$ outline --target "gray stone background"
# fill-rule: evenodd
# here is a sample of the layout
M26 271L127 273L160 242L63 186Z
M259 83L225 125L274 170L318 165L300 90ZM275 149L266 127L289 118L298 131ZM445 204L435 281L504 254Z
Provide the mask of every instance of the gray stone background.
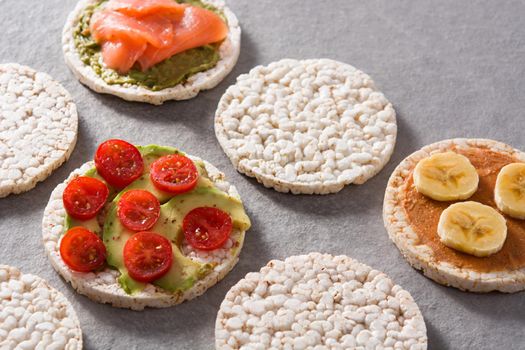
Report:
M79 84L64 64L61 49L61 30L68 13L75 5L75 0L0 0L0 62L18 62L51 74L71 92L79 110L79 140L71 159L44 182L26 194L0 199L0 261L46 278L73 302L81 322L86 349L213 349L215 317L220 303L228 289L248 272L257 270L270 259L314 251L345 254L384 272L413 295L421 309L427 324L430 349L525 349L525 294L504 295L496 293L476 295L438 285L411 268L388 238L381 218L382 200L388 177L398 163L410 153L429 143L450 137L484 137L496 139L525 150L525 1L424 1L228 0L243 26L241 58L232 73L217 87L189 101L167 103L161 107L125 102L112 96L98 95ZM78 294L58 276L47 261L41 241L40 222L50 191L74 169L92 157L98 143L109 138L123 138L138 144L157 143L176 146L210 161L224 171L240 192L253 223L238 265L224 280L200 298L173 308L135 312L97 304ZM296 196L277 193L236 172L216 141L213 129L214 112L220 96L238 75L259 64L266 64L285 57L298 58L328 57L349 63L367 72L394 105L398 115L398 142L391 160L382 172L362 186L349 186L335 196Z

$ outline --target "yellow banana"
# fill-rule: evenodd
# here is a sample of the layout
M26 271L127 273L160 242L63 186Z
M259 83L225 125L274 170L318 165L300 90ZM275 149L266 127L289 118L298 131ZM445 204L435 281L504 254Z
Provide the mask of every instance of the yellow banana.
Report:
M525 163L512 163L503 167L498 175L495 188L495 201L499 209L504 213L512 217L519 219L525 219Z
M445 152L436 154L422 160L416 165L414 172L414 181L417 191L435 200L442 201L450 201L467 199L475 193L478 187L479 177L476 170L467 157L453 152Z
M473 255L480 257L485 257L493 254L497 252L503 247L507 234L506 220L498 211L493 208L474 201L454 203L442 212L438 225L438 234L442 243L451 248Z

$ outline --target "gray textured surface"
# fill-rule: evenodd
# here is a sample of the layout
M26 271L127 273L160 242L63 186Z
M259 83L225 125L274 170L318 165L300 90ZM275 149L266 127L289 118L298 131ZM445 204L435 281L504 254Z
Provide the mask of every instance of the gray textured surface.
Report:
M0 200L0 262L15 265L25 272L34 273L47 279L71 300L83 326L85 349L212 349L215 317L219 305L228 288L249 271L257 270L269 260L312 251L346 254L387 273L414 296L426 319L431 349L525 349L525 293L505 295L501 294L473 295L437 285L409 267L387 237L381 218L382 198L389 174L406 155L426 144L449 137L489 137L506 142L519 149L525 150L525 29L523 22L525 3L518 1L363 1L275 0L255 1L229 0L243 27L243 47L238 65L222 84L190 101L166 104L160 107L125 102L113 97L97 95L77 83L63 62L60 45L60 33L67 14L74 6L74 0L0 0L0 62L15 61L49 73L64 84L77 103L79 111L79 141L71 159L47 180L28 193ZM135 312L100 305L74 293L53 271L44 254L40 230L41 216L51 190L74 169L91 157L98 143L110 137L120 137L138 143L156 142L176 146L210 161L225 172L242 194L254 225L248 234L239 264L225 280L198 299L170 309ZM336 195L323 197L295 196L276 193L235 172L215 140L212 123L215 107L222 93L237 75L258 64L265 64L284 57L303 58L328 57L347 62L369 73L396 108L399 126L398 143L391 161L379 175L362 186L351 186Z

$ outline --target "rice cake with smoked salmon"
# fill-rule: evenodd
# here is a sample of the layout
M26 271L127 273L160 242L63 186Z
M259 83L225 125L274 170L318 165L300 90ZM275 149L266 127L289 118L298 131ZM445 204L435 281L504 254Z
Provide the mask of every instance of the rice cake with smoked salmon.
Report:
M153 90L144 86L127 82L110 84L89 65L82 60L76 46L74 33L78 26L86 9L99 4L101 0L81 0L69 16L63 30L62 39L63 52L66 63L80 82L99 93L111 94L129 101L144 102L159 105L168 100L183 100L195 97L199 91L214 88L232 70L236 63L240 52L240 43L241 29L235 15L225 4L223 0L203 0L202 3L215 9L221 13L228 26L228 34L218 47L219 60L212 68L196 73L174 86Z

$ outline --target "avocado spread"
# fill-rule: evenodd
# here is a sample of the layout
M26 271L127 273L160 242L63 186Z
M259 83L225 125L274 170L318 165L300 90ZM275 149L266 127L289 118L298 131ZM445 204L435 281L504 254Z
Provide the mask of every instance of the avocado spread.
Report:
M220 59L219 48L220 44L207 45L185 51L175 55L157 64L144 72L136 67L132 68L128 73L123 75L102 65L101 48L91 36L89 26L93 13L101 8L109 0L102 0L94 4L87 6L80 17L78 23L73 32L75 46L82 62L90 66L107 84L125 84L138 85L151 90L156 91L175 86L186 81L190 77L195 74L213 68ZM187 3L193 6L203 7L216 13L226 21L223 13L218 9L199 0L177 0L178 3Z
M212 271L214 265L197 262L185 256L181 250L184 235L182 231L182 222L187 213L196 208L204 206L216 207L226 212L231 216L234 228L245 231L249 228L251 224L241 201L216 188L210 179L202 162L195 162L199 175L198 183L192 191L178 195L174 195L158 190L150 180L149 168L154 161L164 155L182 153L175 148L154 145L138 146L144 161L144 172L142 176L118 193L108 185L110 196L104 210L95 218L84 221L75 220L66 214L65 231L76 226L82 226L102 236L107 252L107 261L108 265L119 270L121 274L118 281L121 286L129 295L140 291L147 285L130 278L124 263L123 250L127 241L135 232L126 229L121 223L117 215L117 203L124 192L133 189L141 189L148 190L158 198L161 205L160 217L157 222L149 231L163 235L171 241L173 254L173 263L168 273L152 283L157 286L171 292L182 292L190 288L199 280ZM84 175L103 180L94 168Z

